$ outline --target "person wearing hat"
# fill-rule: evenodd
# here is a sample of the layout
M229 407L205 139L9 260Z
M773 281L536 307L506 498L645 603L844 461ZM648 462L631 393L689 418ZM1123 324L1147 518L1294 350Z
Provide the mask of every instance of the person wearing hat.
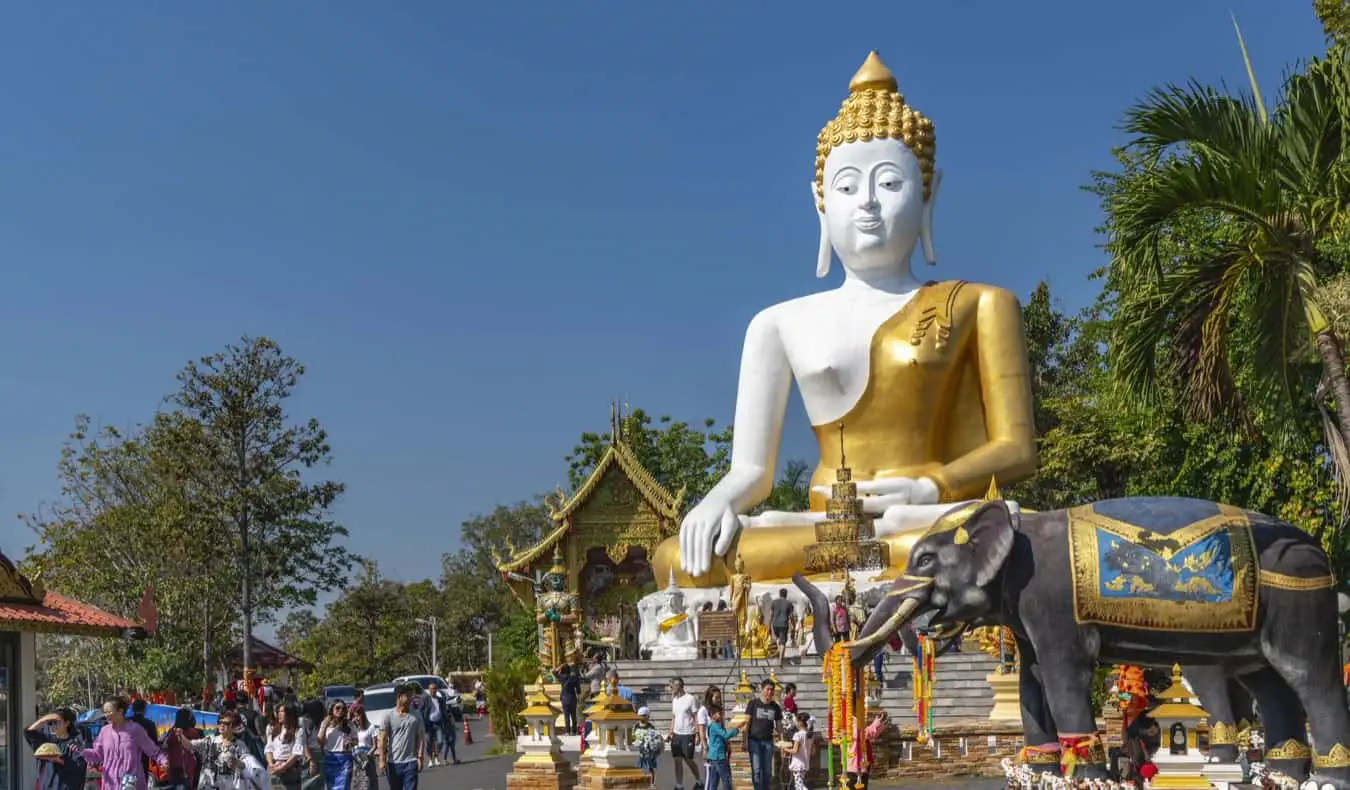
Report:
M82 790L85 782L86 765L75 730L76 717L72 709L63 708L37 719L24 732L25 739L34 750L34 755L39 761L39 771L38 790Z
M634 726L634 740L639 752L639 768L650 775L654 785L658 759L664 748L664 739L651 723L649 719L650 709L644 705L637 710L639 721Z

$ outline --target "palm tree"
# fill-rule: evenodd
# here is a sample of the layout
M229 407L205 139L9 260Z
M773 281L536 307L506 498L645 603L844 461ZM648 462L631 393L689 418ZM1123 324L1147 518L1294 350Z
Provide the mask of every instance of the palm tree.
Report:
M1118 178L1107 201L1111 287L1119 295L1111 345L1115 377L1132 394L1150 397L1173 385L1179 389L1188 416L1204 418L1295 415L1313 398L1321 413L1326 445L1341 483L1350 482L1350 458L1344 438L1350 431L1350 395L1341 343L1325 314L1318 284L1343 271L1343 230L1346 218L1350 65L1335 51L1286 79L1278 106L1268 113L1253 78L1251 95L1233 95L1195 82L1156 89L1127 112L1123 128L1134 137L1127 150L1142 166Z

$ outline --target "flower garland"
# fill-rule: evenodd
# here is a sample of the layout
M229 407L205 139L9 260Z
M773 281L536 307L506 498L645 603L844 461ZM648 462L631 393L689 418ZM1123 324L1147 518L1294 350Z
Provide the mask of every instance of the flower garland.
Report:
M1104 779L1077 779L1033 770L1029 765L1016 763L1010 758L1003 758L1000 763L1007 781L1007 790L1136 790L1137 786L1131 781L1120 782Z
M914 667L912 686L912 693L917 722L917 732L916 739L921 743L927 743L934 732L934 721L932 701L935 669L935 651L933 641L924 635L918 635L916 649L913 659Z
M1149 689L1142 667L1128 665L1117 665L1116 670L1116 704L1123 717L1125 727L1148 707L1148 697Z

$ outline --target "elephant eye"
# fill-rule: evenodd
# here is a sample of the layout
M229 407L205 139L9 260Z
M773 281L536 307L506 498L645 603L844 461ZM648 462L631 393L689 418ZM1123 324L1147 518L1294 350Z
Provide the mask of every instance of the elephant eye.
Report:
M917 568L922 569L930 568L933 564L934 560L934 555L930 553L927 553L920 556L917 560Z

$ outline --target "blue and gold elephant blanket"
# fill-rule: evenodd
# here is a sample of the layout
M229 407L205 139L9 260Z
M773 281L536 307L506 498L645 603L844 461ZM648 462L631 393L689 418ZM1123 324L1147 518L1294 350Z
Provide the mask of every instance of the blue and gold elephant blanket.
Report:
M1252 514L1235 507L1200 500L1158 497L1106 500L1068 510L1068 536L1076 618L1078 622L1154 630L1181 630L1213 633L1247 631L1255 627L1258 602L1259 572L1252 530Z

